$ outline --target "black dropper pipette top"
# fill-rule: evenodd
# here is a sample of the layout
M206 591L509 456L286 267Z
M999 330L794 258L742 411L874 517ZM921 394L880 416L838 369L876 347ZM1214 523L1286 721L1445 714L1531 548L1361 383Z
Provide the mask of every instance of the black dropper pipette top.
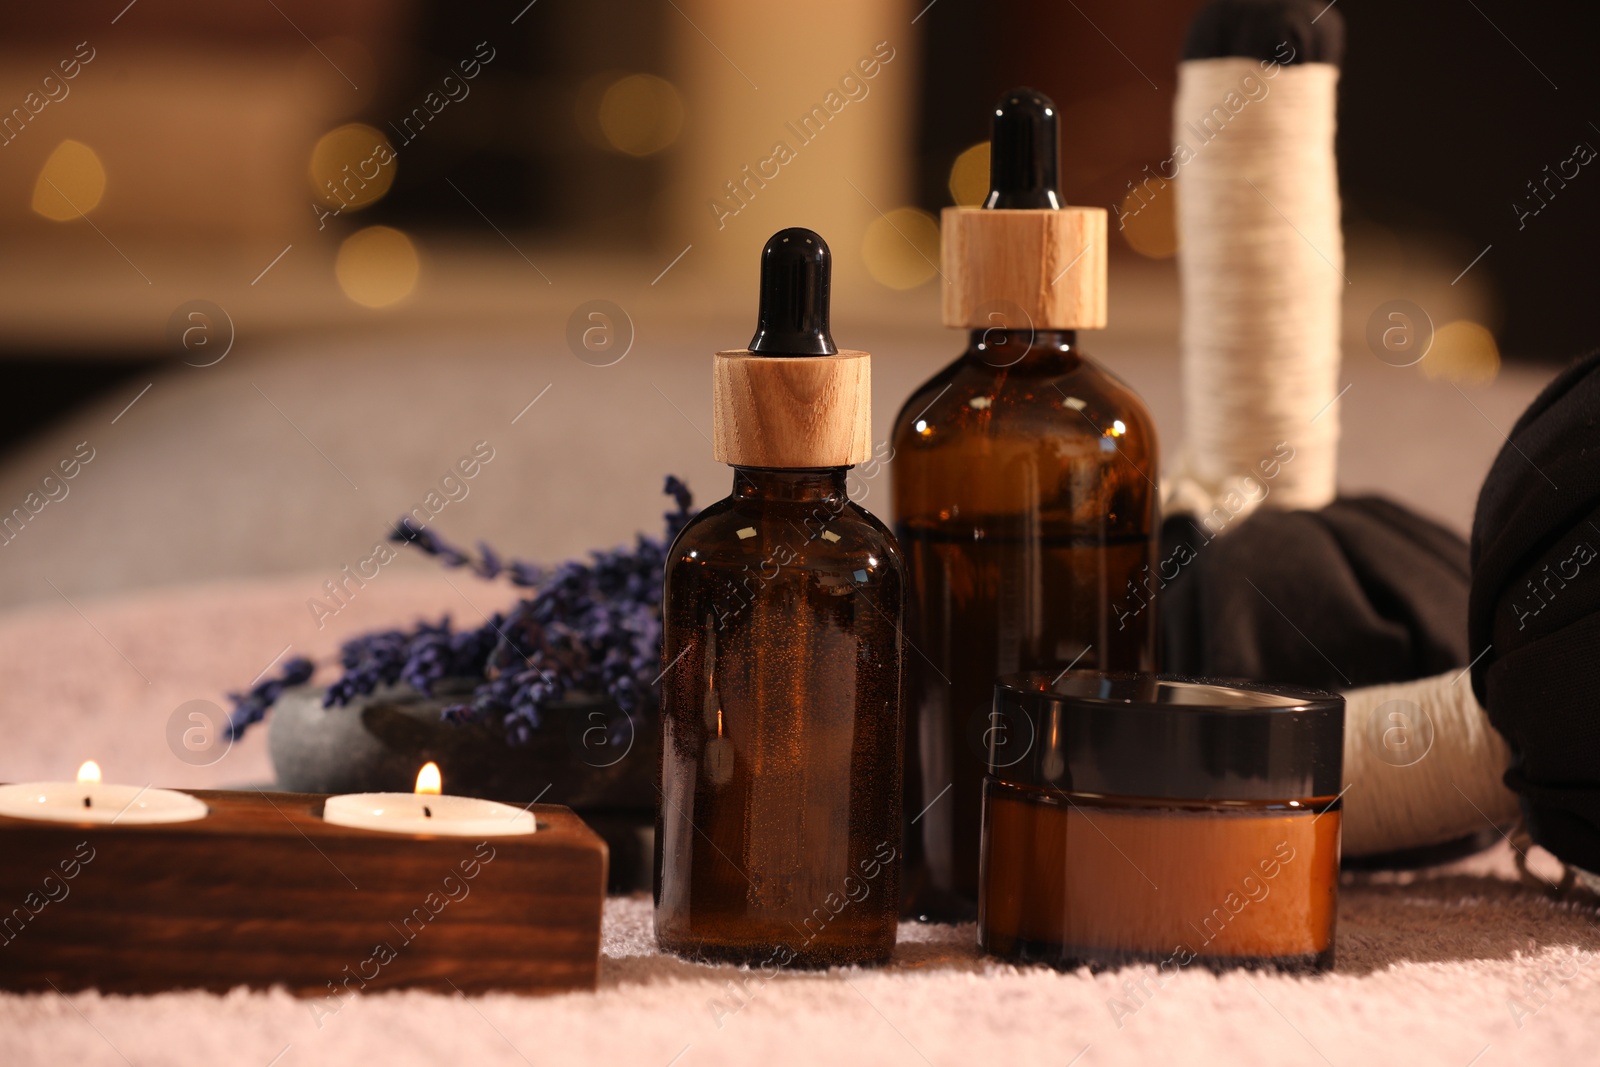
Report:
M832 355L838 351L830 332L831 251L820 235L806 228L792 227L775 233L764 246L761 262L758 326L748 347L751 352L771 356L809 356Z
M1058 117L1053 102L1043 94L1024 86L1003 94L995 109L992 126L990 191L983 207L990 209L1059 209L1061 205L1058 187Z

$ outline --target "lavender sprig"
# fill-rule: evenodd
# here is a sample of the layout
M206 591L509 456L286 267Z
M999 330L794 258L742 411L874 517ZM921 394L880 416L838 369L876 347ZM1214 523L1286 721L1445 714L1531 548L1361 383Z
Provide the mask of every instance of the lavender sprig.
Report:
M606 693L629 718L652 711L658 698L655 685L660 659L662 581L667 548L692 515L692 496L683 481L669 475L663 487L676 506L664 515L667 536L659 540L640 535L633 547L593 552L590 562L569 561L549 569L500 556L480 541L476 557L402 517L391 532L390 539L412 545L453 568L466 568L486 580L505 576L513 585L537 591L477 629L454 631L447 616L435 625L420 621L412 630L385 630L352 638L341 648L342 675L325 691L324 706L343 705L380 687L403 682L428 696L446 678L476 682L471 701L449 705L441 712L447 721L497 722L509 743L524 743L540 725L542 709L572 693ZM284 676L235 697L234 735L261 718L287 685L302 683L310 677L309 660L286 665ZM300 664L306 669L292 678L287 668Z
M468 567L479 577L491 580L505 574L514 585L536 589L544 580L546 570L536 565L514 560L503 562L497 553L485 542L478 542L479 556L476 560L467 552L451 545L432 530L415 528L410 517L401 517L389 534L389 540L411 545L436 558L450 568Z
M226 730L227 740L235 740L251 725L262 720L268 710L278 699L285 688L302 684L310 679L315 668L311 660L303 657L296 657L287 661L281 669L279 676L262 682L245 692L227 694L234 704Z

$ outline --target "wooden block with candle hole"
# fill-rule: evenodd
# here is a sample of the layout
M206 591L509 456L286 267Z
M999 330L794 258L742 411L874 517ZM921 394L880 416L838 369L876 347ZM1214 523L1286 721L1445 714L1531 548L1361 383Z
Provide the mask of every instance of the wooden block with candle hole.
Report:
M791 469L837 467L864 462L871 457L870 420L870 357L865 351L841 350L835 355L780 357L733 350L715 353L713 371L713 448L716 461L732 465Z
M0 989L35 991L90 989L126 993L282 985L298 995L318 998L329 1013L358 991L418 987L439 991L544 993L595 987L608 856L604 842L566 807L533 805L538 830L530 834L478 838L383 832L333 825L320 818L325 796L309 794L194 791L211 810L199 821L155 826L89 825L0 817Z
M942 257L945 280L942 302L943 323L950 328L1095 329L1106 326L1107 212L1098 208L1066 207L1058 210L951 208L942 212ZM1025 321L1009 321L1019 308Z

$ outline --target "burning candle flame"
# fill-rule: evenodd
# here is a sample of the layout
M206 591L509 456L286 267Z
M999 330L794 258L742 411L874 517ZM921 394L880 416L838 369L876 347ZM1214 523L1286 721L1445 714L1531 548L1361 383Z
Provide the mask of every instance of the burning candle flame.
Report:
M83 763L77 773L77 781L81 783L99 783L102 779L101 769L96 761L90 760Z
M430 761L422 767L418 774L414 791L418 794L427 794L438 795L442 793L442 777L438 764Z

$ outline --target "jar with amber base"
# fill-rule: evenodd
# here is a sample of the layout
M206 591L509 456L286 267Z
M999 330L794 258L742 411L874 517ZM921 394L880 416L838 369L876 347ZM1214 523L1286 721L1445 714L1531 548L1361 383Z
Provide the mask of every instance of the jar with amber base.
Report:
M996 685L983 809L979 941L985 952L1019 961L1100 968L1143 962L1171 971L1192 965L1218 969L1238 966L1309 972L1332 968L1339 864L1343 698L1317 691L1135 674L1037 673L1009 676Z

